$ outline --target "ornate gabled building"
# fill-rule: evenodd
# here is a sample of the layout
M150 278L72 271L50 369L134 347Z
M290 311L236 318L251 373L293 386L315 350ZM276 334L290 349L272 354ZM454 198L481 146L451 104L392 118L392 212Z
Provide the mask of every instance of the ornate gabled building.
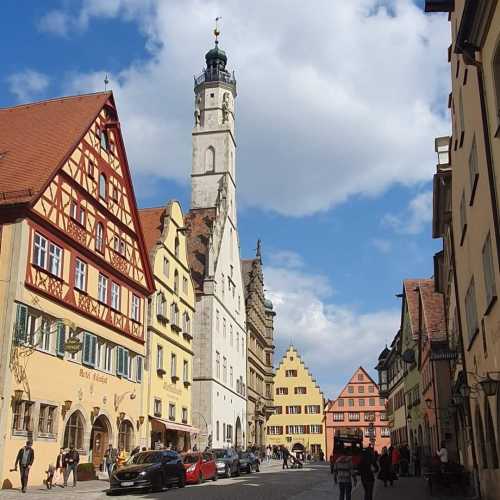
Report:
M266 422L273 410L274 377L273 368L274 342L274 318L275 314L271 300L265 299L260 240L257 246L257 253L255 259L242 260L242 268L245 290L245 299L247 322L247 412L247 445L261 447L265 446L265 428Z
M317 458L325 449L324 414L325 401L320 388L304 363L295 347L290 346L285 354L276 370L274 382L274 413L269 417L266 427L266 445L287 447L290 452L310 454Z
M101 464L106 445L110 442L129 452L135 445L146 445L141 389L144 378L145 332L145 302L155 288L142 234L115 102L111 92L57 99L0 110L0 300L3 306L0 312L0 429L0 473L3 487L19 484L19 475L9 471L18 450L28 438L33 440L37 456L30 477L33 482L40 483L48 464L53 462L61 446L74 445L81 453L81 462L92 462L97 469Z
M150 438L149 444L151 448L171 445L175 448L185 451L191 448L193 435L198 435L198 429L191 426L192 413L191 394L193 358L192 341L192 324L194 316L194 289L187 258L187 243L181 206L177 201L171 201L164 207L144 209L139 212L146 243L148 249L155 280L155 292L148 301L147 383L144 388L147 420L147 434Z
M237 227L235 163L235 122L234 105L236 94L236 82L233 75L226 70L227 57L216 41L215 47L206 54L206 69L196 78L194 87L195 97L194 126L192 132L193 155L192 172L192 208L185 218L188 241L189 260L195 287L196 305L193 346L195 357L193 369L193 421L200 430L199 447L243 446L246 440L246 319Z

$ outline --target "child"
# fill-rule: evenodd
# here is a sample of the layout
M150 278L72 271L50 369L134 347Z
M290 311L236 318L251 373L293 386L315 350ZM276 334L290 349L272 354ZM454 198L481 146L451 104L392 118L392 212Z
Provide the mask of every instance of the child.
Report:
M53 479L55 471L55 468L53 464L49 464L48 469L46 472L47 476L46 480L44 482L46 485L47 489L51 489L52 487Z

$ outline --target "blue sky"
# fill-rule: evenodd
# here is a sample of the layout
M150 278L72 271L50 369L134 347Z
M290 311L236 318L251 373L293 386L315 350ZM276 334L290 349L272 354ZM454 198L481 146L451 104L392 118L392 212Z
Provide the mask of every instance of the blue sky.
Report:
M446 51L449 26L444 17L424 15L420 6L408 0L319 1L308 7L297 1L254 2L251 7L244 1L67 0L3 0L3 18L16 21L4 24L1 52L0 107L62 95L102 90L104 75L108 72L117 103L140 206L155 206L175 197L189 208L190 140L193 101L192 76L202 70L205 52L212 46L213 17L222 15L221 44L238 79L237 111L239 222L242 257L253 256L257 237L263 240L266 286L277 308L277 340L280 355L292 340L330 399L361 363L369 370L375 365L377 354L394 335L399 318L398 294L403 278L432 276L432 256L440 247L431 237L431 182L435 164L433 137L449 134L446 97L449 90Z

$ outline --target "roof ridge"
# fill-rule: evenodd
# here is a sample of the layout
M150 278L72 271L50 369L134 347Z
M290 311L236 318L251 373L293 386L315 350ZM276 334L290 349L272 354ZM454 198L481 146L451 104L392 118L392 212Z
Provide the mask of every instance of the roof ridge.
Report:
M35 101L27 103L23 103L12 106L4 107L0 107L0 111L5 111L22 108L29 108L29 107L47 103L62 101L79 98L86 97L105 95L112 96L112 91L102 91L98 92L83 94L79 94L67 96L57 97Z

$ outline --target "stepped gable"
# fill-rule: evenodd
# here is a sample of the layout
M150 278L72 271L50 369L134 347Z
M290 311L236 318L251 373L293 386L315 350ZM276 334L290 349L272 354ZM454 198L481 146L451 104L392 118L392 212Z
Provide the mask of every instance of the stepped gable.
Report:
M57 172L78 145L108 100L112 99L112 92L99 93L60 98L12 107L0 109L0 206L12 205L33 204Z
M206 275L209 257L210 242L212 235L212 231L216 216L216 208L207 208L205 209L193 209L188 212L184 219L185 225L187 229L187 239L188 259L195 288L195 292L198 294L203 292L203 282Z

